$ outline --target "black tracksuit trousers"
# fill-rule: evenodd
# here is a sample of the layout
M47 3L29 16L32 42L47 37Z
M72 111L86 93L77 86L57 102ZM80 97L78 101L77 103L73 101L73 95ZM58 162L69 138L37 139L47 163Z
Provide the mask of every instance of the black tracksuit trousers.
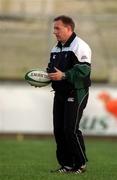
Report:
M54 102L53 111L54 134L57 146L56 154L57 158L58 161L61 166L68 166L76 168L78 168L85 164L87 160L85 149L84 139L83 138L82 133L79 129L79 125L83 112L83 111L86 106L88 98L88 89L83 89L79 90L74 90L68 93L55 92Z

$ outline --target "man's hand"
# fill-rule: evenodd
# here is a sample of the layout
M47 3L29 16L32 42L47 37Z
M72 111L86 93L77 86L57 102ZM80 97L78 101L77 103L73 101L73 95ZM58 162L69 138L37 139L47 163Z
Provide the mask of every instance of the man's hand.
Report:
M59 81L60 79L61 81L64 73L55 67L56 72L54 73L48 73L49 78L54 81L54 80L57 81L58 80Z

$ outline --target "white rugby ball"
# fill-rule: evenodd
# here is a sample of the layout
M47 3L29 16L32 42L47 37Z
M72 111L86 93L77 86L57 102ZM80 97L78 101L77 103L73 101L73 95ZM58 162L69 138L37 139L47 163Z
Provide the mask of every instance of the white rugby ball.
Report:
M25 80L31 85L36 87L40 87L47 86L51 81L48 76L47 72L43 70L35 69L28 71L25 76Z

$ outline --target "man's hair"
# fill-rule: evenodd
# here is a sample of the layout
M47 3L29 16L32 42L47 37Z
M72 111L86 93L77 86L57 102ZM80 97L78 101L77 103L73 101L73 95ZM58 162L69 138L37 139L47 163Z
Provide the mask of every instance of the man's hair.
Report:
M69 17L64 15L60 15L62 16L59 16L55 18L54 17L54 21L56 21L60 20L64 23L63 24L71 26L72 31L74 31L75 25L74 20L73 22L72 18Z

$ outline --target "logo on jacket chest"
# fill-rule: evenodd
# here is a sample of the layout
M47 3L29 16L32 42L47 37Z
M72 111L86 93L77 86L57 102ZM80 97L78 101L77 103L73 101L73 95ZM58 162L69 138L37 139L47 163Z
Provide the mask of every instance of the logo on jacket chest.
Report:
M68 55L67 53L63 54L60 55L61 59L63 59L61 58L67 59ZM52 59L56 59L57 58L57 54L53 54L52 57ZM59 55L58 56L59 58Z
M67 53L65 53L65 60L67 57Z
M56 54L53 54L53 57L51 58L55 59L56 58Z

